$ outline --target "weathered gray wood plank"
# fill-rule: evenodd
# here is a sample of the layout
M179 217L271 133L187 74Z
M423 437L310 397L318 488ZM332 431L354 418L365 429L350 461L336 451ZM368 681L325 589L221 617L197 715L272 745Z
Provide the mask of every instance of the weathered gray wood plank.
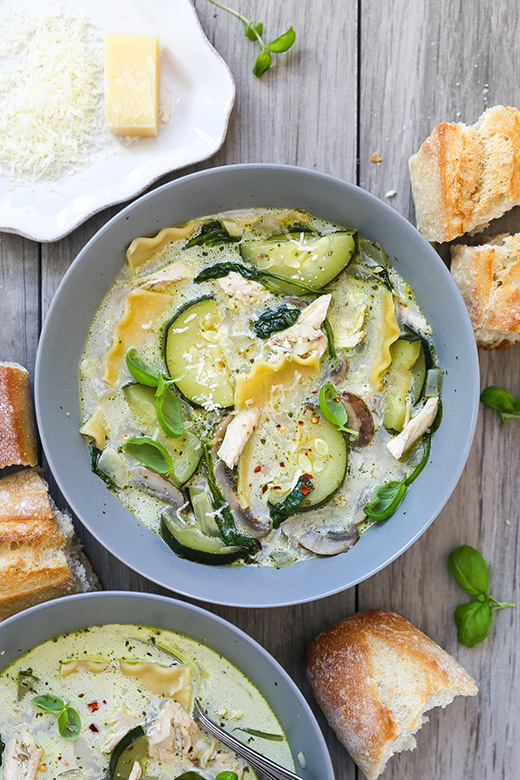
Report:
M422 778L512 778L517 776L520 684L514 674L518 632L518 615L510 609L497 615L488 640L471 650L458 645L451 614L456 605L470 599L448 574L445 561L451 549L465 542L481 550L491 565L493 591L505 600L519 600L515 563L518 558L518 489L514 475L520 437L520 431L513 427L502 429L497 414L482 409L471 455L459 485L443 512L421 539L395 563L359 587L359 608L384 605L404 615L457 657L480 684L479 697L455 702L445 711L433 711L430 724L419 734L417 751L391 760L385 778L416 777L420 769ZM360 184L383 199L388 190L398 191L389 204L414 221L406 161L440 120L473 123L486 107L499 103L519 105L518 23L507 1L472 4L470 14L468 4L408 0L383 4L374 0L363 0L361 14L361 87ZM520 351L510 350L503 353L480 353L482 386L501 384L519 394ZM519 230L518 214L513 213L500 221L499 229ZM376 166L368 160L375 150L383 160ZM497 232L496 225L487 232Z

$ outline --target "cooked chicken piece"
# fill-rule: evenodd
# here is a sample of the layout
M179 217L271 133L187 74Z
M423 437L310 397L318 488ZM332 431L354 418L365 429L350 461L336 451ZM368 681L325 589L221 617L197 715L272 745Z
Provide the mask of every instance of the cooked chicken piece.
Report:
M142 774L142 770L140 764L136 761L135 761L132 767L132 769L128 778L128 780L140 780Z
M145 289L152 290L163 290L172 284L189 279L193 277L193 272L188 264L180 260L148 276L137 278L136 285Z
M238 461L241 453L254 430L259 418L259 410L251 408L240 411L227 426L224 438L217 454L229 468L233 468Z
M239 274L232 271L226 277L216 280L223 293L227 296L226 304L229 309L234 310L242 308L246 308L254 304L262 302L266 298L268 294L265 288L260 283L245 279Z
M111 727L109 736L102 749L102 753L111 753L114 748L127 732L139 723L139 719L137 715L120 708L108 719L107 724Z
M13 736L7 743L3 756L3 780L35 780L39 765L43 755L43 750L37 746L31 734L27 730L21 734Z
M438 406L438 397L433 397L428 399L421 411L409 420L399 434L388 441L387 447L391 454L397 459L401 458L404 452L410 448L423 434L431 425L436 417Z
M409 301L404 304L398 301L396 303L396 315L401 325L407 325L417 332L431 334L431 328L421 311L416 303Z
M304 359L313 349L318 352L319 358L323 355L327 347L327 339L320 327L326 317L331 298L330 294L319 297L303 310L295 324L271 337L265 344L265 350L271 353L271 357L278 361L279 355L295 355Z
M164 753L179 752L186 756L190 754L202 735L195 721L173 700L169 699L163 705L155 721L147 732L149 747L149 753L152 758L161 759L167 758Z

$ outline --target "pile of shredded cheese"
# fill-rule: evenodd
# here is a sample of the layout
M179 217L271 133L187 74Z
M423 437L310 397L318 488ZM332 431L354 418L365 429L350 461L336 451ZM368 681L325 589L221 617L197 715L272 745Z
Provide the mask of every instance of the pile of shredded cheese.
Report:
M103 113L103 56L102 41L85 17L64 13L57 7L43 12L21 13L5 5L0 12L0 134L0 173L16 184L27 184L39 181L54 182L65 173L73 173L88 165L93 152L102 145L104 124Z

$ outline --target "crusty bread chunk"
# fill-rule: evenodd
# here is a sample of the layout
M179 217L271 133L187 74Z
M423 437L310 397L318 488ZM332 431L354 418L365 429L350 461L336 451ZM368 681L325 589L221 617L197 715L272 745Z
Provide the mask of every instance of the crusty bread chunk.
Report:
M436 125L417 153L410 158L409 163L413 196L415 204L417 227L427 240L435 242L446 242L466 233L480 230L520 202L520 112L513 107L496 106L486 110L474 125L444 123Z
M26 465L35 466L37 462L37 450L33 410L31 398L29 374L25 368L16 362L0 362L0 468L15 465Z
M486 243L476 246L457 245L451 248L451 273L461 293L469 313L478 346L485 349L505 349L520 340L520 234L503 234L490 239Z
M0 620L28 607L53 598L98 588L97 579L73 532L73 527L69 517L56 509L49 496L47 486L35 469L24 469L0 479Z
M457 695L474 695L478 692L475 682L451 656L406 620L392 612L380 608L353 615L321 633L309 648L307 663L308 676L315 696L330 724L368 780L375 780L383 771L389 758L399 751L415 749L416 743L413 735L427 720L423 713L435 706L445 707Z

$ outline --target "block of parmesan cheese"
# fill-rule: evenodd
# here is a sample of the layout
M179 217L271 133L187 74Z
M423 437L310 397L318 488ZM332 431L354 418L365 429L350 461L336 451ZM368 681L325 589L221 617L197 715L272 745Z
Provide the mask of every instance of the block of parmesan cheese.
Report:
M124 34L111 34L105 35L105 117L107 126L110 132L116 135L147 136L156 136L158 132L160 57L159 39L150 35Z

